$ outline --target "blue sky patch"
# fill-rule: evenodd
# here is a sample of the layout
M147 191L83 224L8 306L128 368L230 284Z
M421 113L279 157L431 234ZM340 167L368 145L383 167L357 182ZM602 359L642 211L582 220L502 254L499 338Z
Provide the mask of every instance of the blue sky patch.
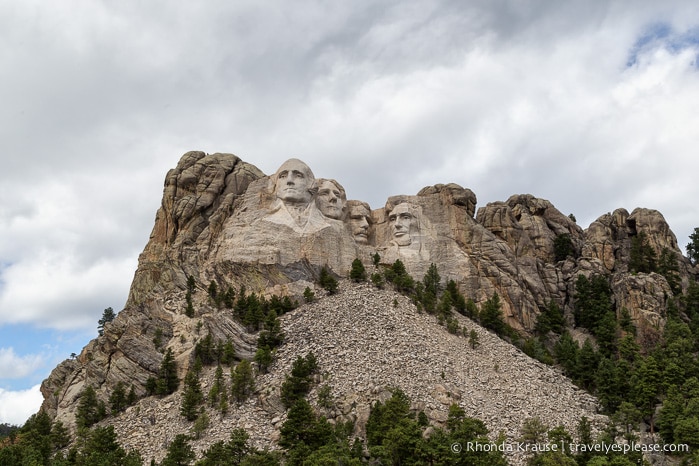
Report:
M682 32L675 30L670 24L663 22L660 22L649 25L636 41L630 51L626 66L629 67L636 65L640 56L653 50L663 48L672 53L678 53L686 49L695 49L699 57L699 27L695 27ZM696 59L693 66L697 67L697 61Z
M4 378L0 374L0 388L8 390L20 390L27 389L45 379L56 365L62 361L69 358L71 353L79 354L88 342L97 335L96 329L94 333L79 331L60 331L37 328L29 324L14 324L0 326L0 348L6 349L11 348L18 357L37 355L42 355L42 364L26 377L18 378ZM43 342L39 346L37 342Z

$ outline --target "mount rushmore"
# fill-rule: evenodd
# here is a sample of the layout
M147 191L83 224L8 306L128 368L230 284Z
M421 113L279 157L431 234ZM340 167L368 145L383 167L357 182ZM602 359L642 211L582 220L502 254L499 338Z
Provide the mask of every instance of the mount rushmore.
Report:
M505 321L522 334L532 333L538 314L553 300L572 323L574 281L580 275L604 274L610 279L616 310L626 309L637 326L639 341L658 332L664 323L668 299L674 293L664 277L656 273L632 273L628 267L631 239L644 232L655 252L668 251L677 258L680 288L685 289L698 272L680 252L676 238L659 212L641 207L630 212L622 208L601 216L585 230L547 201L528 194L513 195L505 201L490 202L476 210L477 198L472 191L452 183L424 187L415 195L389 196L384 206L372 209L365 201L348 199L342 184L331 178L316 178L310 167L298 159L287 160L270 176L232 154L187 152L166 176L162 202L151 236L140 258L127 302L115 320L105 325L103 335L91 341L76 358L63 361L42 384L43 410L72 426L79 395L86 385L93 385L103 398L119 381L133 386L140 397L146 393L146 381L158 372L165 346L173 350L182 379L189 365L196 335L211 334L215 340L232 340L238 358L252 358L257 339L228 313L215 312L204 293L194 293L195 318L184 316L186 293L190 279L202 290L213 281L221 290L230 287L264 295L286 295L301 301L304 289L313 288L323 266L338 277L347 277L353 261L358 258L370 269L377 254L381 265L391 265L399 258L412 276L419 280L434 263L443 281L454 280L463 295L478 305L498 293ZM555 243L562 236L569 242L570 252L564 257L557 257ZM152 343L156 336L165 343L161 348Z

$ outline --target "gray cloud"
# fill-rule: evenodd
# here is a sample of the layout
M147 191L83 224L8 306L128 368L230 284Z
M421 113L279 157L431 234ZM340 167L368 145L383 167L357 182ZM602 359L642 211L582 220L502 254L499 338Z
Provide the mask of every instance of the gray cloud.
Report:
M583 226L609 210L645 206L662 210L682 245L699 217L694 201L699 197L692 174L697 172L694 103L699 95L695 33L699 17L690 1L635 2L632 11L626 2L500 2L354 2L329 6L319 2L208 2L91 2L80 7L26 2L0 5L4 85L1 89L2 167L0 178L0 324L19 321L60 328L91 328L105 306L120 307L159 206L164 176L186 150L233 152L270 174L288 157L304 158L318 176L339 179L350 198L367 200L376 209L392 194L413 194L429 183L456 182L475 191L481 205L525 191L550 200L565 213L574 213Z

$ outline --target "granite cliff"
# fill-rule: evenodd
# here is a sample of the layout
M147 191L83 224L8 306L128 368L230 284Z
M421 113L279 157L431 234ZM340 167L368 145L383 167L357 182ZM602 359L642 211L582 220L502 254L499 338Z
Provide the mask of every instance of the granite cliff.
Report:
M303 162L291 158L271 177L233 155L188 152L166 176L163 198L150 238L140 258L126 306L76 358L62 362L42 385L45 412L72 427L81 391L91 384L105 401L119 381L134 386L137 395L145 397L147 380L158 373L166 348L174 353L181 380L191 364L193 347L205 335L232 342L238 359L253 357L258 337L229 313L218 310L206 293L212 282L221 290L246 288L249 292L290 297L300 301L306 287L322 295L315 284L322 266L339 278L347 277L353 261L358 257L369 270L377 253L382 267L400 259L413 277L420 279L435 263L444 282L454 279L461 293L479 305L498 293L506 322L524 335L532 333L537 317L550 302L556 302L572 326L575 279L600 273L610 278L617 314L626 309L636 324L640 343L658 333L664 324L669 297L688 286L698 273L681 253L676 238L660 213L651 209L619 210L601 216L585 230L547 201L525 193L478 208L475 193L455 184L428 186L413 195L390 196L385 205L372 210L364 201L348 200L344 188L334 179L317 179ZM401 386L436 424L445 420L445 406L456 401L471 415L483 418L492 431L516 435L522 416L537 414L551 423L573 424L581 415L596 416L595 400L576 389L560 372L536 362L460 315L460 325L477 330L484 342L476 356L463 339L447 333L400 295L342 282L340 295L306 305L281 318L287 339L269 373L259 379L256 395L217 427L242 424L253 430L256 443L272 447L283 415L274 394L297 352L315 350L322 370L332 374L340 403L334 418L365 421L370 401L382 397L389 386ZM163 445L144 440L149 434L164 444L184 428L181 421L142 423L146 412L157 412L159 419L168 419L168 402L177 416L177 394L165 399L141 398L138 411L131 409L113 421L129 444L145 448L154 458L162 457ZM629 269L631 243L642 234L657 256L670 255L678 265L676 284L659 273L638 273ZM193 299L194 316L185 315L187 299ZM192 278L196 292L187 297ZM357 374L341 368L358 367ZM561 255L561 240L568 249Z

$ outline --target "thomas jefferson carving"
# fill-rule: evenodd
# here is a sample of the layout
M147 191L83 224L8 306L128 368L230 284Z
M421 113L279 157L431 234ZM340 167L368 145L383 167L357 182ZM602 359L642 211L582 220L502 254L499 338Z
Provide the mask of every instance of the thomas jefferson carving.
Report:
M316 198L316 203L322 214L331 219L343 219L346 207L346 194L344 189L337 181L330 179L319 179L317 183L318 187Z

